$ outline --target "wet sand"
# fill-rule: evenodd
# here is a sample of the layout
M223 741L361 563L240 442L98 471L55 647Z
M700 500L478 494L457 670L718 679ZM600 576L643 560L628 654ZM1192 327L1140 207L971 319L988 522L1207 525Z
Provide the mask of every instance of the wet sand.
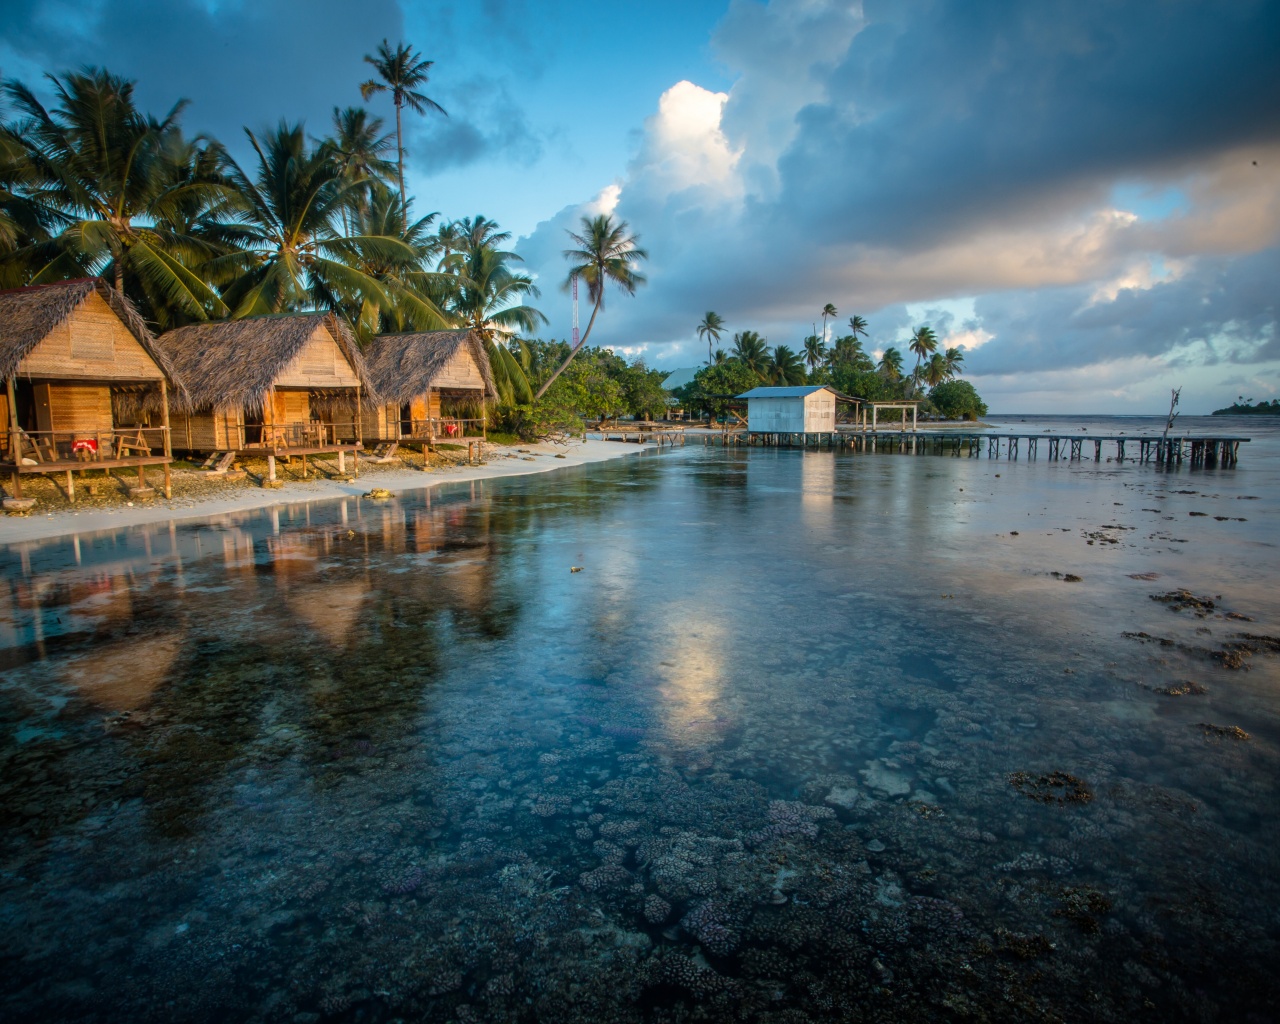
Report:
M150 501L99 508L67 507L50 510L37 507L29 516L0 516L0 545L51 538L56 536L214 516L295 502L357 496L375 487L398 493L449 484L527 475L623 457L654 446L589 440L560 445L548 442L493 447L485 465L434 468L428 472L371 465L366 459L360 462L361 476L350 483L335 479L288 481L276 490L263 489L250 484L226 493L197 497L156 498Z

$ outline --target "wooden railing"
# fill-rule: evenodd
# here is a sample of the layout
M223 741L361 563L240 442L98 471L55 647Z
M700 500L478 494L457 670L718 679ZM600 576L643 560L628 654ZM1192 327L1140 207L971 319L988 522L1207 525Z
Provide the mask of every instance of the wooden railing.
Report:
M168 427L126 427L95 431L32 431L20 430L15 434L11 429L3 434L4 459L10 463L37 464L75 462L92 463L164 456L169 454Z
M482 418L434 417L428 419L412 421L409 437L437 440L447 440L469 436L476 437L485 436L487 429L487 420Z
M353 443L358 436L356 423L308 421L285 424L243 424L238 427L239 448L261 448L275 450L324 447Z

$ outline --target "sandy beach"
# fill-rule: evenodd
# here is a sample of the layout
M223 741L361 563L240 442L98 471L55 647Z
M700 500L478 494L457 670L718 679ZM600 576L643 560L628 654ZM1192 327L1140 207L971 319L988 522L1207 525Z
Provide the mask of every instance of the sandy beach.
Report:
M330 499L363 494L375 486L396 493L448 484L535 474L636 454L653 446L594 440L574 441L567 444L539 443L491 447L485 464L424 470L373 465L361 458L360 477L351 482L325 478L287 481L281 489L265 489L249 484L217 495L194 498L176 495L171 501L161 497L142 503L95 508L70 506L50 509L37 507L29 516L0 516L0 545L45 539L56 536L212 516L301 501Z

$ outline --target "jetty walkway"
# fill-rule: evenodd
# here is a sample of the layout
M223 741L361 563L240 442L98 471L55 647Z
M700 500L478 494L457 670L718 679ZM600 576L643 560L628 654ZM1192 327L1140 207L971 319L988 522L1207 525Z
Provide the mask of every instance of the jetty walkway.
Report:
M983 431L838 431L821 433L774 433L735 431L702 434L704 444L815 448L843 448L863 452L889 452L909 454L944 454L956 456L1017 459L1021 456L1035 460L1043 451L1050 460L1107 460L1148 462L1171 465L1187 462L1194 466L1234 466L1239 459L1239 446L1251 438L1221 435L1169 437L1115 434L1024 434Z

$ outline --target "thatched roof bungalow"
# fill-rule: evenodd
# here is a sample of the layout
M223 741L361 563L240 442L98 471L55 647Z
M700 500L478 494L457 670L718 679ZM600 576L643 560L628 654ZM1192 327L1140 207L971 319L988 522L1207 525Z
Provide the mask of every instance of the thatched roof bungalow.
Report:
M485 421L482 409L484 400L498 396L487 353L480 337L468 329L379 335L364 352L376 401L366 401L363 410L365 436L386 441L413 439L430 441L440 436L460 436L470 426L484 433ZM457 414L468 406L480 415L469 418Z
M369 394L365 363L350 330L341 318L331 313L298 313L199 323L164 333L157 341L185 385L174 416L174 444L189 451L236 451L250 448L329 450L360 441L360 418L356 413L363 393Z
M175 380L170 363L130 301L98 277L0 291L0 377L6 382L0 408L3 414L5 455L19 490L18 472L67 472L70 493L70 470L89 462L106 468L148 460L148 464L168 463L169 446L166 434L170 382Z

